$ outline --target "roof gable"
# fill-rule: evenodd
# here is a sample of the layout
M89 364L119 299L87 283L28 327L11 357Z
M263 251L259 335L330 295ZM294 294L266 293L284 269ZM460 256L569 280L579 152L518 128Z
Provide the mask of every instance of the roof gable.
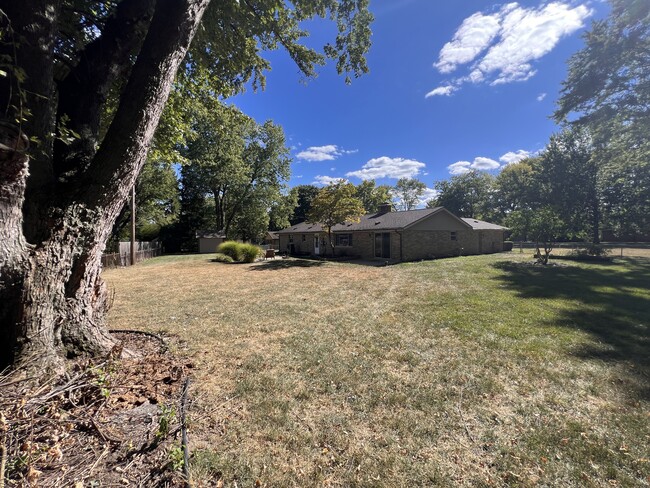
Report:
M424 218L417 221L405 227L405 229L430 230L449 230L453 231L457 230L470 229L472 226L443 207L436 207L433 212Z

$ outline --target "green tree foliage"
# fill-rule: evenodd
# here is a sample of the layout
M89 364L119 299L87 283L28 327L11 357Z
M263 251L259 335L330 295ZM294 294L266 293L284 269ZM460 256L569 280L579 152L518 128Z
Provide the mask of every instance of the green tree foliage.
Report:
M362 203L367 213L374 213L378 211L381 204L391 202L391 187L387 185L382 185L376 186L376 182L373 180L365 180L356 186L357 196Z
M310 210L311 210L311 204L313 200L318 194L320 190L316 185L300 185L291 189L296 192L297 198L297 205L290 220L290 225L294 225L298 223L306 221Z
M199 198L209 195L214 205L214 219L209 227L230 237L258 240L268 230L270 221L270 209L284 199L282 192L290 173L290 161L282 128L268 121L260 125L233 107L215 104L209 115L202 115L196 122L196 137L189 144L185 155L190 164L184 170L183 186L196 186L193 191L188 189L189 194Z
M392 192L393 197L397 200L396 205L401 210L412 210L417 206L426 189L426 185L422 182L415 178L400 178L393 189Z
M635 240L641 236L650 236L650 153L643 154L636 151L621 151L603 164L600 174L600 183L602 198L604 227L614 235L625 240Z
M593 23L590 31L585 34L585 47L569 59L569 74L564 84L555 117L557 121L588 128L594 140L594 159L599 168L598 183L601 190L603 223L606 228L621 237L633 238L650 232L650 140L647 135L650 131L650 43L650 3L646 0L610 0L611 12L607 18Z
M497 213L498 219L501 221L512 212L520 210L534 207L540 198L536 182L536 171L540 166L539 162L534 158L528 158L521 161L505 166L496 177L494 181L494 209Z
M174 169L171 164L164 162L155 162L150 158L145 164L136 182L136 239L148 241L157 238L162 228L174 224L178 219L180 212L180 206L179 183ZM130 237L131 208L129 201L123 208L114 228L114 235L122 239Z
M365 214L365 210L362 203L356 196L357 192L356 188L353 184L345 182L341 180L330 184L320 190L316 197L311 201L311 208L307 217L307 222L318 223L327 230L328 238L333 253L335 245L332 238L331 230L335 225L342 224L346 222L358 222L361 216Z
M298 192L295 187L287 192L283 191L280 194L271 205L269 212L269 224L268 229L272 231L277 231L288 227L291 225L290 220L298 203Z
M492 194L494 187L494 177L486 172L474 170L466 173L454 176L449 180L436 181L434 188L439 192L437 198L427 203L429 207L442 206L460 217L490 220L493 214Z
M647 110L650 105L650 11L650 3L646 0L610 0L612 10L607 18L593 23L590 31L585 34L585 47L570 58L568 77L564 82L555 117L559 121L565 121L570 115L575 114L574 123L589 126L597 142L606 144L621 130L636 135L639 142L647 141L647 135L650 130L650 117Z
M512 231L514 236L519 236L519 238L535 242L536 256L539 263L546 265L553 248L558 239L566 233L565 225L555 208L548 206L544 206L534 210L526 209L513 211L507 218L507 224Z
M601 218L601 202L598 181L599 167L593 155L593 149L591 137L587 130L576 128L570 128L552 136L549 142L539 158L536 182L541 201L540 203L554 208L566 224L567 236L571 238L591 239L595 243L599 242L599 234Z

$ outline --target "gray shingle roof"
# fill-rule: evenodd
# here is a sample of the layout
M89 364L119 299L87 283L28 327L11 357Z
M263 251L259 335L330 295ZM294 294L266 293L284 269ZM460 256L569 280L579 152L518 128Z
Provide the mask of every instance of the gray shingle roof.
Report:
M471 218L462 218L462 220L471 225L473 229L480 230L508 230L508 228L498 225L483 221Z
M442 207L404 211L368 214L361 217L360 222L355 222L337 225L332 228L332 232L359 231L390 230L398 230L409 226L420 220L433 214L443 209ZM302 222L277 232L280 234L305 233L318 232L324 231L320 224Z

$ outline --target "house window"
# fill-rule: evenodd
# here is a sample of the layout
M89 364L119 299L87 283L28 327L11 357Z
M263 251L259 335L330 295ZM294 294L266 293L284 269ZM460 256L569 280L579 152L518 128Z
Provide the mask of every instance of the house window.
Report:
M457 241L457 233L456 231L452 231L451 234L451 241Z
M294 242L293 239L293 235L290 234L288 237L288 239L289 243L293 243Z
M336 246L346 247L352 246L352 234L336 234Z
M306 242L306 235L303 234L302 237L302 242Z

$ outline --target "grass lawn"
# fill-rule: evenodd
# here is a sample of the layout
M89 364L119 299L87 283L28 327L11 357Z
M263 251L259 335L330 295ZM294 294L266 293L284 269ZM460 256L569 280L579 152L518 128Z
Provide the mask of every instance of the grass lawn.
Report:
M609 264L564 263L546 268L529 266L531 255L515 253L465 257L381 267L282 259L249 265L214 264L207 255L159 257L132 268L105 271L104 275L116 295L110 315L110 326L176 334L196 361L191 439L193 476L207 487L222 479L224 486L378 486L648 486L650 482L650 258L630 258Z

